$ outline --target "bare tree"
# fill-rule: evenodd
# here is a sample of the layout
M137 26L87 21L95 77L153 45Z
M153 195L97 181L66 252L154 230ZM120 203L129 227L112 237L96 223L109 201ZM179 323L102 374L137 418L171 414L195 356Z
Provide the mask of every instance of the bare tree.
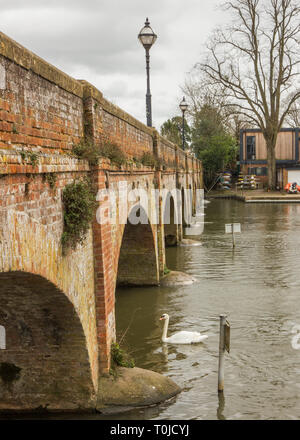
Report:
M206 75L211 84L219 84L225 89L225 99L231 101L235 108L235 112L243 115L262 130L267 145L268 179L269 188L275 189L276 183L276 167L275 148L278 133L286 117L296 101L300 96L299 80L300 76L299 66L300 62L300 44L299 40L300 24L299 16L300 10L299 0L233 0L226 3L225 7L233 15L233 22L229 27L223 30L217 30L208 44L208 52L206 60L202 63L198 64L198 68Z
M216 109L220 121L227 132L239 140L239 133L240 129L249 128L253 127L253 122L244 115L240 114L239 109L226 96L226 89L220 84L211 84L204 75L200 76L196 65L188 75L183 86L181 88L183 92L189 99L190 106L189 104L188 114L192 121L196 120L198 115L204 107L208 106Z
M300 125L300 107L298 103L296 102L295 102L288 112L286 119L287 123L292 127L299 127Z

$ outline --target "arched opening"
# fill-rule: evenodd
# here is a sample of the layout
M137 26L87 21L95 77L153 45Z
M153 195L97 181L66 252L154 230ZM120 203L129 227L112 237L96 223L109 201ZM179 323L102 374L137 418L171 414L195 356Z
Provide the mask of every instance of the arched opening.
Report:
M168 192L164 204L164 214L163 218L164 222L164 230L165 246L168 247L172 246L176 246L178 242L178 232L177 217L175 209L175 205L174 198L170 192Z
M182 186L181 193L182 214L182 223L183 227L189 227L191 222L192 213L193 207L192 208L193 198L191 186L190 184L189 187L185 189Z
M0 410L7 409L22 410L39 408L73 410L90 407L93 390L90 365L85 336L79 319L72 304L65 295L50 282L40 276L23 272L0 273L0 324L5 327L6 335L6 348L1 350L0 369Z
M129 217L125 226L120 250L117 277L117 286L132 285L157 285L159 281L158 262L154 236L153 232L145 211L141 206L137 205L130 212ZM136 224L132 224L132 220L138 217L142 220Z

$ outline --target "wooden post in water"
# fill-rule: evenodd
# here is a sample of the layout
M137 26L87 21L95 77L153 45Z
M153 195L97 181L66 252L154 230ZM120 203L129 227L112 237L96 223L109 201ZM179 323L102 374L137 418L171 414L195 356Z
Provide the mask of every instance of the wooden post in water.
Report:
M233 248L235 248L235 243L234 230L234 226L232 223L232 240Z
M219 358L218 379L218 391L219 393L224 391L224 367L225 347L225 328L227 315L220 315L220 330L219 349Z

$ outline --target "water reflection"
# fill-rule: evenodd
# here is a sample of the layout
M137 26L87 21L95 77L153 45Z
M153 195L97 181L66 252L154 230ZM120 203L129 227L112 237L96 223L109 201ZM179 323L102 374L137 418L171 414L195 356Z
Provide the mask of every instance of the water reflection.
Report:
M219 392L218 395L218 403L217 414L217 418L220 420L226 420L226 418L223 414L223 412L225 408L225 397L223 392Z
M136 365L166 374L180 385L184 391L172 402L160 405L151 415L145 411L136 417L175 419L212 419L225 417L225 399L220 397L216 406L218 351L218 317L220 313L226 313L231 324L231 353L225 357L226 419L292 418L300 415L300 350L294 350L291 345L292 326L300 323L299 293L300 205L247 204L226 200L213 202L205 207L205 226L203 234L198 237L203 246L168 248L168 267L175 270L183 270L197 278L195 285L172 288L148 288L122 289L117 292L117 330L120 335L132 320L126 335L126 343L136 360ZM171 316L170 333L187 329L208 333L209 337L205 343L194 346L164 346L161 341L162 328L158 318L165 312ZM237 237L235 250L232 249L231 237L225 234L224 224L238 221L242 226L242 233ZM131 320L135 308L140 309Z

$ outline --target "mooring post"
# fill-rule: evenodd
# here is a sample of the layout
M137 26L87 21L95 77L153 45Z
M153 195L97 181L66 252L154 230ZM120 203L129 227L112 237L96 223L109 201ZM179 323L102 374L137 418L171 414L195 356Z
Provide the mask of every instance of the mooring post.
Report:
M218 391L219 393L224 391L224 367L225 347L225 328L227 315L220 315L220 330L219 349L219 358L218 379Z
M235 242L234 231L234 227L232 223L232 240L233 248L235 248Z

